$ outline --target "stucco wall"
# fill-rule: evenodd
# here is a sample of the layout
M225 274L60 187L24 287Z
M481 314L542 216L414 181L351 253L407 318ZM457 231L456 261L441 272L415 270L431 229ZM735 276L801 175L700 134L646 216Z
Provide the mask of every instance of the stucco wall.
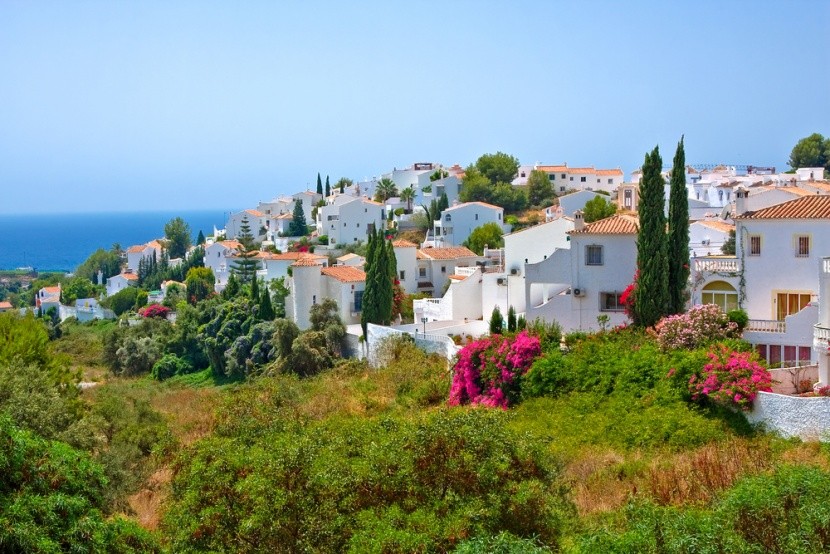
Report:
M776 432L785 437L798 437L804 440L818 440L830 434L830 397L800 397L788 396L772 393L760 392L754 401L752 411L746 414L749 421L755 424L762 424L767 430Z

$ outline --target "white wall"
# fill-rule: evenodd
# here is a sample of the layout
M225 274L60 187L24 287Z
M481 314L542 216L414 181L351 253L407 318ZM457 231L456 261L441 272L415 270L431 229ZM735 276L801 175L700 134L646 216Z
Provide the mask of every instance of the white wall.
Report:
M521 230L504 236L505 270L508 274L513 270L517 270L519 275L524 275L524 264L529 263L537 263L547 258L558 248L568 248L569 244L567 232L573 230L573 220L565 218L562 218Z
M746 414L748 421L755 424L761 424L770 431L776 432L784 437L798 437L804 440L827 440L830 429L830 397L796 397L764 392L759 392L753 403L752 411Z

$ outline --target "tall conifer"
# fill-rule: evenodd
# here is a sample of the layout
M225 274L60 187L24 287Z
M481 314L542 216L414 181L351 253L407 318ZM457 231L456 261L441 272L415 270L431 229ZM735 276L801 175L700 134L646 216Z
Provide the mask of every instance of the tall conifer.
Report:
M637 243L637 265L639 272L634 309L635 323L647 327L653 326L662 316L669 312L670 304L668 281L668 267L666 221L664 213L665 196L663 179L661 175L662 161L657 147L650 153L646 154L643 166L640 187L639 218L640 226Z
M331 190L329 176L327 175L325 183L325 197L326 197L330 196L331 192Z
M682 135L674 157L670 183L668 247L669 266L668 272L670 303L670 313L682 313L685 303L685 292L689 276L689 221L688 192L686 187L684 139Z
M259 305L258 317L264 321L272 321L275 317L275 313L268 288L269 287L264 287L262 291L261 297Z
M249 283L255 277L257 268L259 264L256 258L257 250L251 230L247 215L242 218L240 225L240 233L237 239L240 244L237 250L236 256L237 260L232 265L231 270L232 274L235 274L241 283Z
M375 231L370 231L368 238L368 242L365 266L365 287L362 301L361 320L361 324L364 336L366 336L368 323L376 323L377 315L377 311L376 288L374 284L374 269L373 265L376 242Z
M316 187L316 192L321 195L323 194L323 191L321 177L319 172L318 171Z

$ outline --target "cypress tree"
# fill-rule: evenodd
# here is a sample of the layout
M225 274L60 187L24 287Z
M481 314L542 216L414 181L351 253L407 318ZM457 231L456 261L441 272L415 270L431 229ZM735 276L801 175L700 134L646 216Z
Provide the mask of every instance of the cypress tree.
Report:
M365 268L366 266L365 288L362 301L361 320L361 324L364 336L366 336L368 323L376 323L377 313L376 288L374 282L374 274L375 268L373 263L376 244L375 232L374 230L369 233Z
M269 291L267 287L264 287L262 293L259 305L258 317L264 321L272 321L275 317L275 312L271 300Z
M507 320L507 328L508 332L516 332L517 328L517 321L516 312L513 306L511 304L508 309Z
M498 335L502 333L503 329L504 322L498 305L496 305L491 313L491 317L489 321L489 330L491 335Z
M317 179L317 183L316 192L321 195L323 194L323 191L321 177L319 172L318 171Z
M255 275L251 282L250 297L253 303L257 304L260 300L260 294L258 282L258 277L257 279Z
M197 241L197 245L201 245L205 244L206 240L204 235L202 231L200 230L198 234Z
M325 197L326 197L330 196L331 192L331 190L329 176L327 175L325 183Z
M669 262L668 273L670 304L670 313L682 313L685 303L685 292L690 272L689 267L689 221L688 194L685 178L685 162L684 139L682 135L674 157L670 183L669 211L668 252Z
M637 242L637 265L639 272L635 296L634 315L635 323L647 327L653 326L664 315L669 312L668 267L666 221L664 213L665 197L663 179L661 175L662 160L657 146L653 151L645 155L640 186L639 220L640 225Z
M228 279L225 287L222 292L222 297L227 300L235 298L238 294L240 290L240 286L239 281L234 273L231 273Z
M292 220L289 226L289 234L292 236L305 236L308 231L308 227L303 207L300 200L296 200L292 215Z

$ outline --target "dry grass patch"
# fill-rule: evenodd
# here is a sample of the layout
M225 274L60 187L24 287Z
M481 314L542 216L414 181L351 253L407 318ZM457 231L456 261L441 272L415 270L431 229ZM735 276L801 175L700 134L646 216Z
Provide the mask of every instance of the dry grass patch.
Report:
M133 513L130 517L147 530L157 530L162 517L162 508L169 495L172 472L171 468L164 467L155 472L148 478L144 488L128 498L129 505Z
M213 388L160 388L152 397L151 402L152 407L164 415L173 434L182 444L188 445L212 433L215 423L215 412L220 400L220 390Z

